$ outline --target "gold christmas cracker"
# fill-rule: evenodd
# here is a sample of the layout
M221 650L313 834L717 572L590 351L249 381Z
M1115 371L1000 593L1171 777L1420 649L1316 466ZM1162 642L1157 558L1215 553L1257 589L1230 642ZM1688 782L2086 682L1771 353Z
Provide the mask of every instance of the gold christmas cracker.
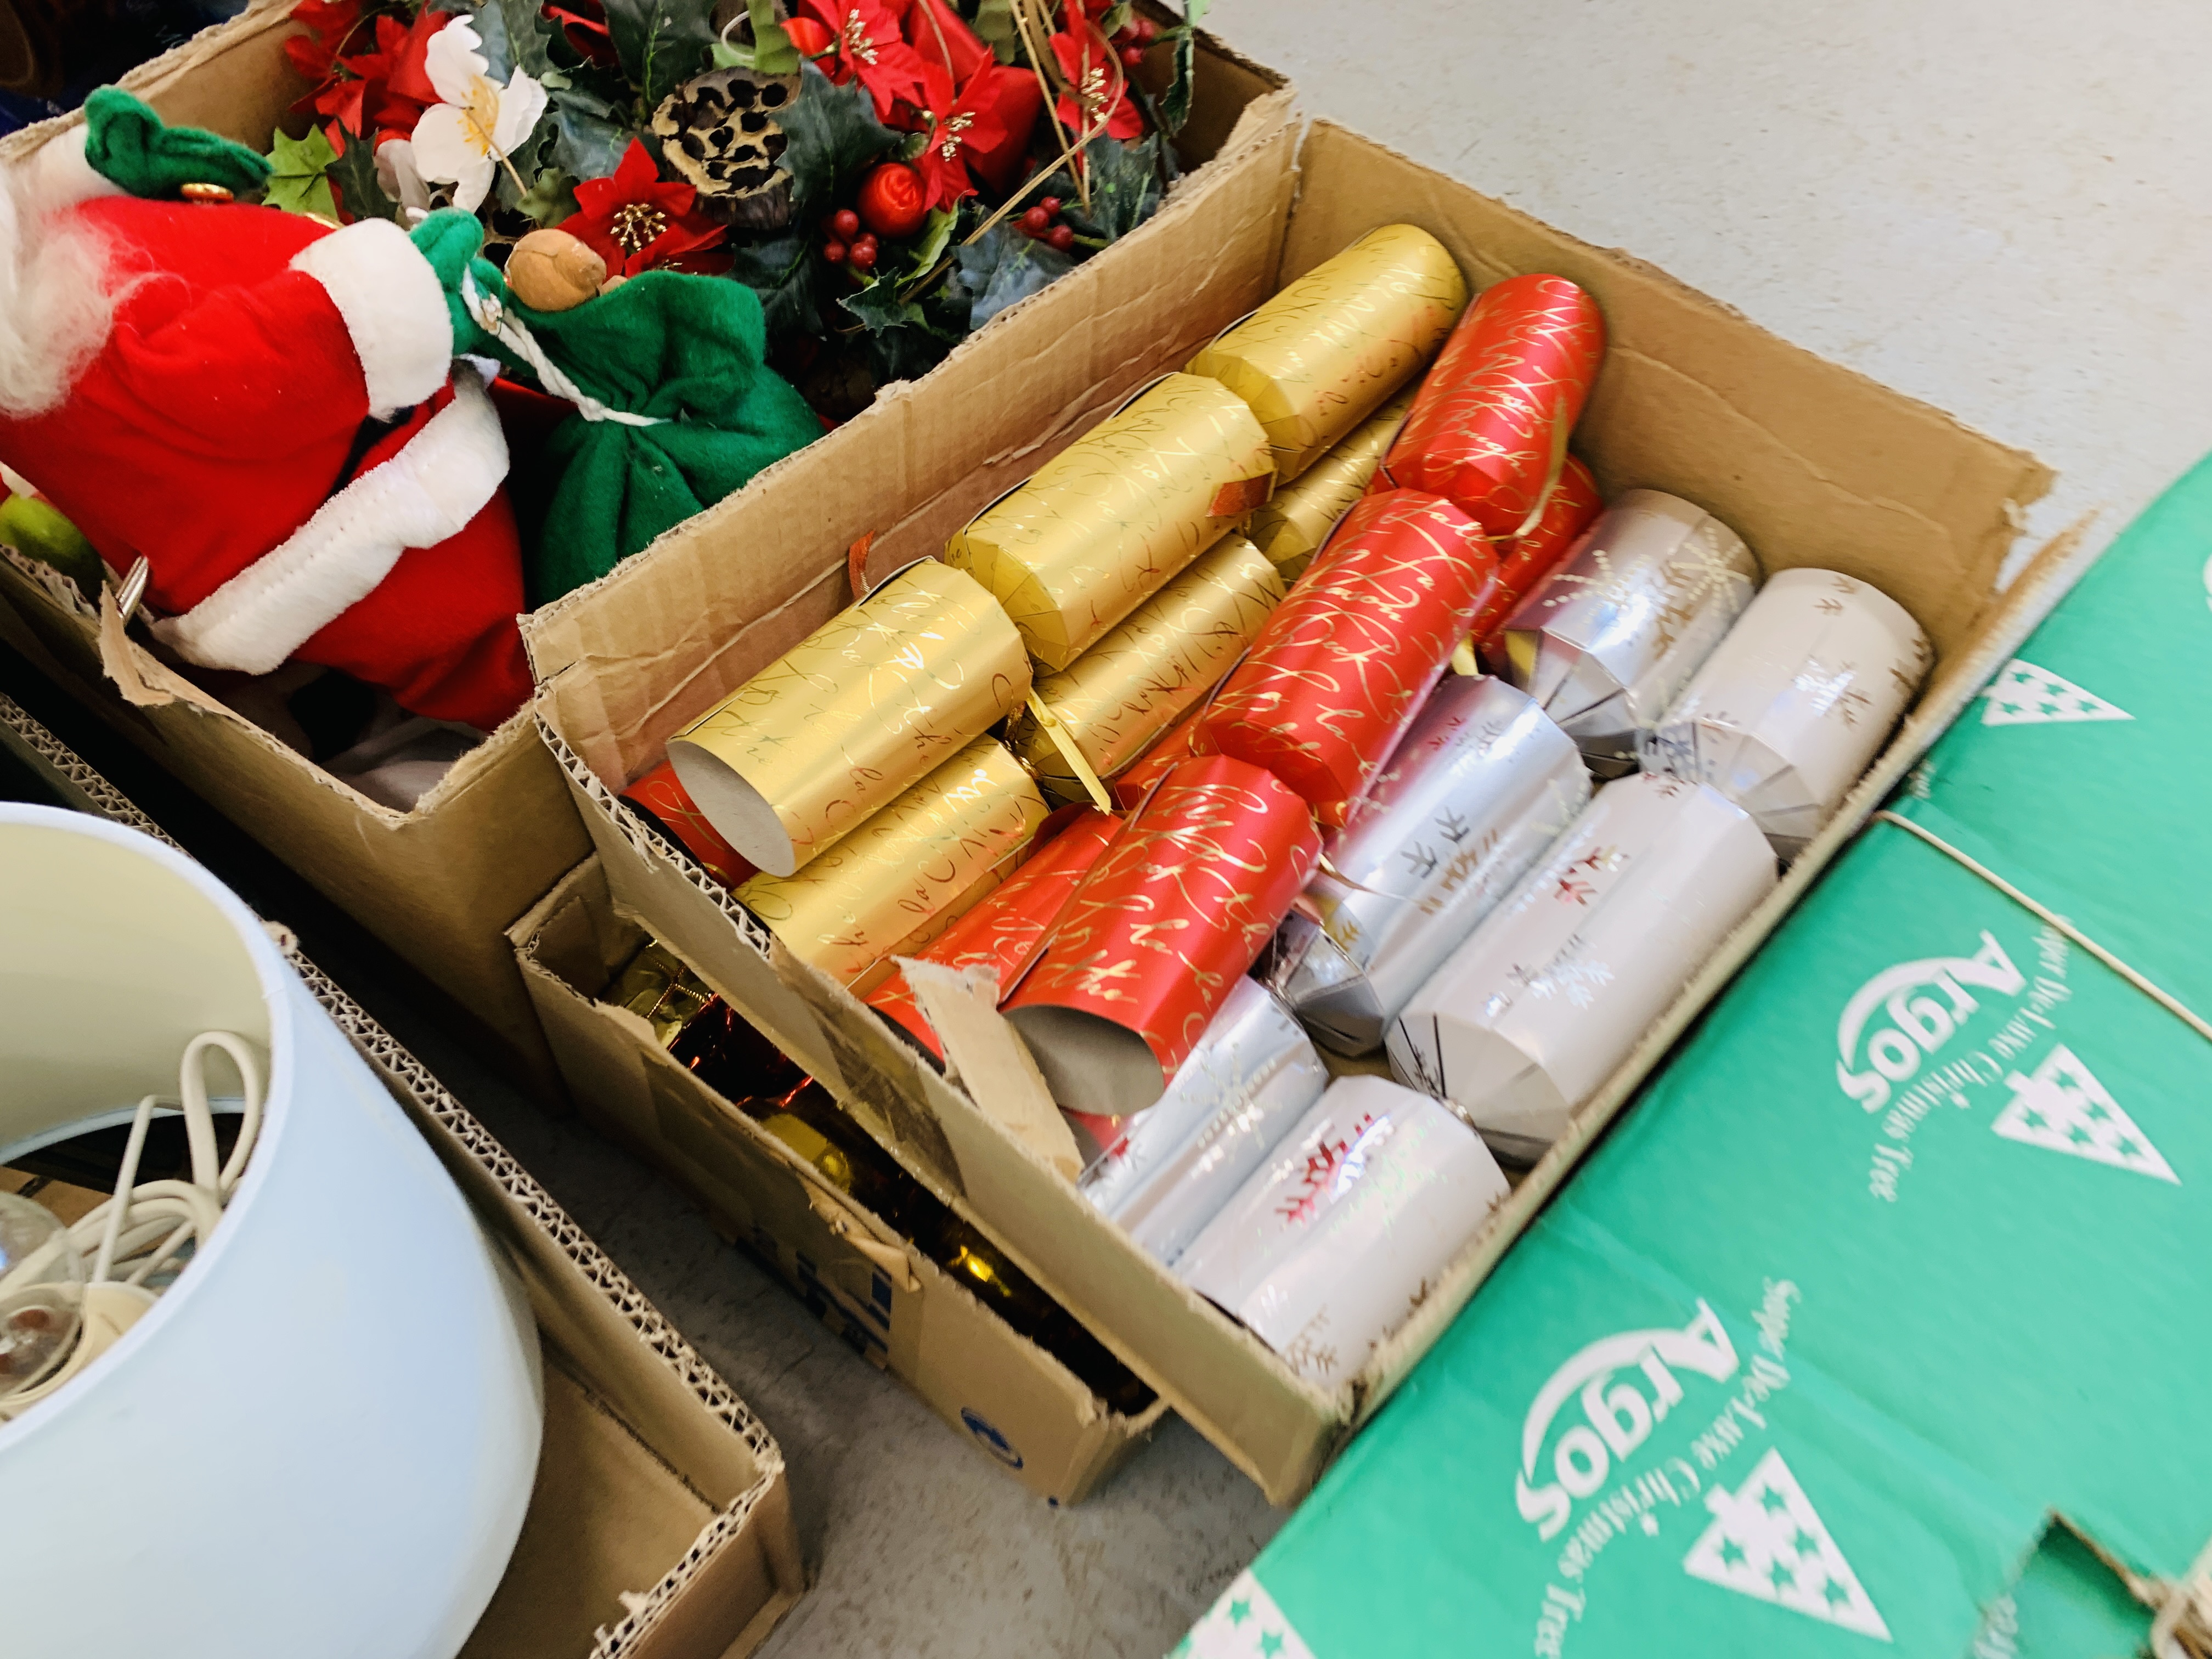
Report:
M1266 434L1243 400L1216 380L1178 374L1168 375L1071 446L951 538L946 562L968 571L1004 605L1039 666L1060 672L1222 535L1242 526L1273 489L1273 468Z
M1198 702L1243 653L1285 592L1285 582L1270 562L1243 536L1231 535L1210 549L1061 672L1038 678L1035 695L1056 715L1097 776L1109 779L1139 757L1156 738ZM1087 791L1053 740L1030 716L1017 720L1008 741L1036 775L1048 798L1061 803L1088 798Z
M1015 866L1048 810L1032 780L1003 745L985 737L970 743L793 876L755 875L735 895L798 956L864 994L894 954L916 951Z
M1247 319L1227 330L1190 362L1189 373L1216 378L1245 400L1267 432L1280 481L1288 483L1395 393L1432 357L1468 302L1468 286L1448 251L1431 234L1407 223L1380 227L1285 288Z
M1409 385L1304 471L1295 482L1280 487L1270 501L1255 513L1248 533L1253 543L1274 564L1286 583L1297 580L1340 519L1363 495L1409 409L1416 389Z
M997 601L972 576L935 561L924 561L902 572L810 635L672 739L668 757L695 803L739 854L769 875L789 877L1024 702L1033 674L1019 635Z

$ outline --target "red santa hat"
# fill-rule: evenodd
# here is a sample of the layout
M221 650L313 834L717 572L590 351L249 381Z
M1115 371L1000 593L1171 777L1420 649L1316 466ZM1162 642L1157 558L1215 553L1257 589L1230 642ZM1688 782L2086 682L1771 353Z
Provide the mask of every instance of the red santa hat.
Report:
M0 460L30 479L119 573L145 556L155 636L188 662L258 675L296 655L385 687L413 712L489 727L521 704L532 687L514 619L524 605L518 536L502 490L508 452L495 411L473 370L453 374L451 319L440 277L405 232L384 220L337 228L264 207L143 200L123 194L88 164L81 128L43 145L0 190Z

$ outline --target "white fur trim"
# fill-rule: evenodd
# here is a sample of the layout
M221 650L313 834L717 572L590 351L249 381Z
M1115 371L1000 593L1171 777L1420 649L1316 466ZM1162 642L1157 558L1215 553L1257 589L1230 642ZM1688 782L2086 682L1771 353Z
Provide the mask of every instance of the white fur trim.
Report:
M508 452L496 415L475 372L464 365L453 370L454 398L394 456L360 476L331 497L295 533L185 614L153 623L155 635L192 664L255 674L272 672L312 635L374 590L407 548L430 548L458 533L490 501L508 470Z
M89 130L81 125L49 141L34 152L28 163L32 210L41 215L60 211L95 198L125 194L122 188L95 171L86 158Z
M380 419L427 399L446 380L453 353L453 327L442 286L431 266L404 231L389 221L365 218L308 245L290 264L323 285L344 322L364 372L372 415Z

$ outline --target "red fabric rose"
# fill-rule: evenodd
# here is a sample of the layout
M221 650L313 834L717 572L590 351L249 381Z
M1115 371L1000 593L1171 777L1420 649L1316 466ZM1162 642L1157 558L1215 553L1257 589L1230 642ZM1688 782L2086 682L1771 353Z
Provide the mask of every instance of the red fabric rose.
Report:
M690 184L661 182L649 151L634 138L612 177L580 182L574 187L580 210L559 226L592 247L605 262L609 274L628 276L681 260L720 241L724 229L693 212L696 191Z

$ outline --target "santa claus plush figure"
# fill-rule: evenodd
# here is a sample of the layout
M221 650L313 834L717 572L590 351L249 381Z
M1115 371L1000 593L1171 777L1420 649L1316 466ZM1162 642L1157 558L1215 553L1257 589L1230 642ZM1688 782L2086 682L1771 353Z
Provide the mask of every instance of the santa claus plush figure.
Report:
M470 215L441 212L410 232L377 219L335 228L303 216L229 201L265 181L265 161L208 132L168 128L137 99L109 88L92 94L84 126L48 143L0 179L0 458L76 525L118 575L145 557L153 636L188 664L259 675L296 656L386 689L406 710L489 729L515 711L532 688L514 620L525 599L515 520L501 487L509 459L499 422L476 370L455 356L483 340L456 297L482 232Z

